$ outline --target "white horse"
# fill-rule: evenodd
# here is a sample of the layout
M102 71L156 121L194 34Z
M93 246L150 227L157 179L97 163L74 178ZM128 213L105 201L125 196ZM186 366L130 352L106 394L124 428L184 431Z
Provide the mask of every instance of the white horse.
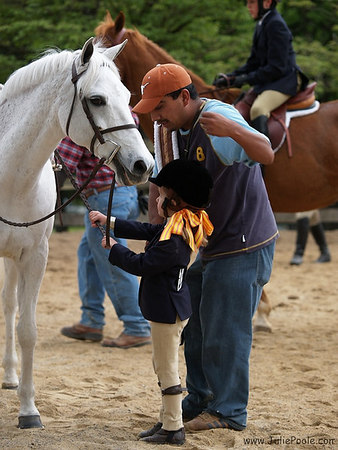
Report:
M121 82L118 71L113 61L126 43L107 49L99 49L90 38L81 50L75 51L49 52L39 59L15 72L0 90L0 256L4 256L5 268L5 278L2 296L6 326L6 342L3 363L4 371L3 388L17 388L20 402L19 428L41 428L42 424L34 400L33 367L33 354L37 336L36 325L36 305L41 282L45 271L48 253L48 241L53 225L53 218L31 226L14 226L6 221L18 223L34 221L53 211L56 199L55 181L50 158L59 141L67 134L76 143L91 149L98 156L107 158L107 163L116 173L117 182L128 185L144 183L153 169L153 159L135 126L129 107L130 93ZM21 350L21 374L19 382L16 372L17 358L15 346L15 317L18 308L19 312L17 335Z

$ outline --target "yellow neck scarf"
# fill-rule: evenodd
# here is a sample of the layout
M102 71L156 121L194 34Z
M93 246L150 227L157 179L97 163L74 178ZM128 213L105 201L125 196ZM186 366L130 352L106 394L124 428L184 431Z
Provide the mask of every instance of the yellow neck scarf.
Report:
M204 233L208 236L212 233L214 228L207 214L204 210L193 212L188 209L182 209L171 216L166 225L160 237L159 241L169 240L172 234L183 235L183 228L187 232L188 238L188 243L192 250L195 251L202 245ZM194 228L198 227L194 234L191 228Z

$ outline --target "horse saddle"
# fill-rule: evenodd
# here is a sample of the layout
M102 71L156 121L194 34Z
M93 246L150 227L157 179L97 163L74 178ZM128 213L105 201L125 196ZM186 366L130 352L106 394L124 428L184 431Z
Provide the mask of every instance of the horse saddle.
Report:
M301 116L313 113L318 109L319 104L315 99L315 88L318 83L314 82L305 87L306 88L290 98L287 101L272 112L268 121L269 136L272 148L276 151L283 145L285 138L288 140L289 154L291 157L291 143L289 137L288 128L290 120L293 116ZM251 88L241 97L235 102L234 106L250 124L250 109L257 95Z

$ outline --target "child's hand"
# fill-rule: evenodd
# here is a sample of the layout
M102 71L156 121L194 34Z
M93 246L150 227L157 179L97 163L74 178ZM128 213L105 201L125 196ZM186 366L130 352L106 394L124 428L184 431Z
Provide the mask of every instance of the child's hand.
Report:
M90 222L91 220L92 227L97 227L97 222L101 225L105 225L107 217L105 215L98 211L91 211L89 214Z
M116 242L112 237L110 237L109 242L109 246L107 246L106 237L105 235L102 239L101 244L103 248L108 249L110 249L114 246L113 245L117 244L117 240Z

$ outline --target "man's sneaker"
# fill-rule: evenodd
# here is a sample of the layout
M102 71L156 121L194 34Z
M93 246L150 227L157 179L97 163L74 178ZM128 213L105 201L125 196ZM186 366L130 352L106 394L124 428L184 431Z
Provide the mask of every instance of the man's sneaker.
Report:
M185 429L192 432L199 431L211 430L212 429L231 428L222 418L216 415L213 415L207 412L203 412L192 420L185 423Z

